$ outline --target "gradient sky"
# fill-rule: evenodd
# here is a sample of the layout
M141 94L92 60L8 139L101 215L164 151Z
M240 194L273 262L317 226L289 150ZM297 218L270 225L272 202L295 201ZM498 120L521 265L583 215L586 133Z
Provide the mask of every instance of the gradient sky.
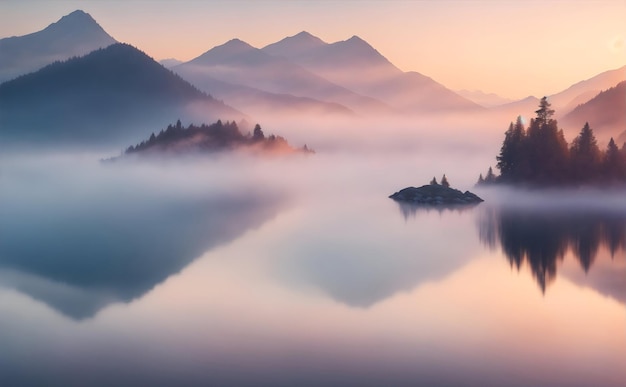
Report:
M139 0L72 0L1 0L0 5L0 37L21 35L40 30L73 10L81 9L91 14L105 30L118 40L132 44L157 59L173 57L187 61L236 36L258 48L305 30L328 42L349 39L353 34L362 37L402 70L420 71L452 89L482 90L513 98L520 98L530 95L541 96L558 92L574 83L605 71L626 65L626 0L584 0L575 1L553 0L498 1L460 0L419 1L399 0L206 0L157 1Z

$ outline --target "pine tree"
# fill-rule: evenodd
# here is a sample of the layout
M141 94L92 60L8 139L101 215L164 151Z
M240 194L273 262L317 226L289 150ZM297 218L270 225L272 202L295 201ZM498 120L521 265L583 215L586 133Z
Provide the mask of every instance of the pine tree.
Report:
M568 165L569 151L568 146L562 131L558 127L557 121L551 118L554 113L546 97L543 97L540 103L540 108L536 111L537 115L530 123L527 133L527 137L525 153L527 164L526 176L525 180L532 183L543 185L547 184L551 185L561 183L567 181L568 177Z
M254 128L253 135L253 140L256 141L260 141L264 139L265 137L263 132L259 124L256 124Z
M602 159L600 150L597 144L597 141L593 132L588 123L585 124L578 136L572 142L570 150L570 161L571 175L574 182L581 183L589 182L593 180L597 180L600 171Z
M478 180L476 184L477 185L483 185L485 183L482 173L480 173Z
M500 154L496 158L498 162L497 167L500 171L500 178L505 182L513 182L522 179L525 174L527 169L525 159L526 133L521 116L518 116L515 124L511 123L508 130L505 133L505 139L501 148Z
M436 179L436 177L432 177L434 178L430 181L430 185L439 185Z
M603 163L603 169L604 175L606 179L612 182L623 181L626 177L626 161L615 143L612 137L611 137L604 155Z
M555 110L551 109L551 105L548 101L547 97L545 95L540 101L539 109L535 111L537 119L539 125L544 125L550 122L551 118L554 114Z
M447 178L446 179L446 175L444 174L441 180L441 185L448 188L450 187L450 185Z
M496 178L495 174L494 174L491 166L490 166L487 173L486 178L485 176L484 182L488 184L491 184L496 182Z

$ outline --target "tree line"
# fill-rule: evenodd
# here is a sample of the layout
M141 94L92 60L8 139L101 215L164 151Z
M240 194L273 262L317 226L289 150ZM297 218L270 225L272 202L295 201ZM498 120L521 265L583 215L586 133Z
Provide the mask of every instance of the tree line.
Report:
M235 122L228 121L224 123L220 120L210 125L203 124L199 125L191 124L185 128L179 119L175 125L171 124L157 134L152 133L149 138L136 145L132 145L125 150L124 154L132 154L152 150L165 150L169 149L182 150L187 150L191 149L209 151L232 149L243 146L254 147L269 151L275 150L314 153L307 145L297 149L291 147L285 138L271 134L267 137L258 123L256 124L252 132L245 135L240 131L239 126L248 127L247 123L243 120L239 125Z
M600 149L592 129L587 122L572 143L568 144L557 122L553 117L555 113L546 97L542 97L536 117L530 120L528 127L524 125L522 118L518 117L515 123L511 122L507 131L495 165L501 173L497 177L490 166L485 178L480 174L478 184L491 184L495 183L532 185L537 186L555 186L626 183L626 142L620 150L612 137L604 151Z

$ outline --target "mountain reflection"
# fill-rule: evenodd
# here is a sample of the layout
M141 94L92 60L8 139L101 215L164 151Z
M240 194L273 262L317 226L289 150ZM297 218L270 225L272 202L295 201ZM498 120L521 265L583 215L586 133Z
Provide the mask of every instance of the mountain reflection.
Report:
M616 253L624 252L626 245L626 213L614 212L607 210L578 210L574 209L555 211L507 208L486 208L480 214L478 224L480 241L492 248L500 245L509 262L519 270L523 263L527 263L543 293L557 275L557 264L562 261L566 253L570 250L586 273L591 269L601 247L606 247L613 257Z
M128 302L142 295L183 268L206 251L236 238L250 229L259 226L279 211L279 200L242 195L236 196L162 198L117 198L106 203L89 203L59 204L59 208L41 216L42 209L35 204L14 209L4 205L0 218L0 284L17 290L45 303L64 314L75 319L88 318L112 302Z

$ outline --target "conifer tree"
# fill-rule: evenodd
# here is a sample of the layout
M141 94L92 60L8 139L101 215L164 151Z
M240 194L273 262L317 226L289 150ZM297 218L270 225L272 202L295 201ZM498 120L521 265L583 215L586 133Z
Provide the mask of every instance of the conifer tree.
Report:
M569 151L568 146L562 131L558 127L557 121L551 118L554 112L545 96L540 103L540 108L536 111L537 115L530 123L527 134L527 145L525 154L527 162L527 181L536 184L557 184L566 181L568 177L568 163Z
M544 125L550 122L551 118L554 114L555 110L551 109L551 105L548 100L545 95L540 101L539 109L534 112L537 114L536 119L540 125Z
M526 173L525 151L526 135L521 116L518 116L515 124L511 123L508 130L505 133L505 139L501 148L500 154L495 158L498 160L497 167L500 171L500 176L503 182L513 182L521 179Z
M588 123L585 124L578 136L572 142L570 150L570 167L573 181L577 183L584 183L597 179L600 171L602 158L601 153L594 134Z
M495 173L494 175L491 165L488 170L487 174L484 180L485 183L489 184L494 183L496 182L496 178Z
M441 180L441 185L448 188L450 187L450 185L447 178L445 174L444 174Z
M432 177L434 178L430 181L430 185L439 185L436 179L436 177Z
M604 155L603 163L602 163L604 175L606 179L612 182L623 181L626 177L626 161L614 141L612 137L611 137Z
M263 132L259 124L256 124L254 128L253 135L253 140L255 141L259 141L264 139L265 137Z

